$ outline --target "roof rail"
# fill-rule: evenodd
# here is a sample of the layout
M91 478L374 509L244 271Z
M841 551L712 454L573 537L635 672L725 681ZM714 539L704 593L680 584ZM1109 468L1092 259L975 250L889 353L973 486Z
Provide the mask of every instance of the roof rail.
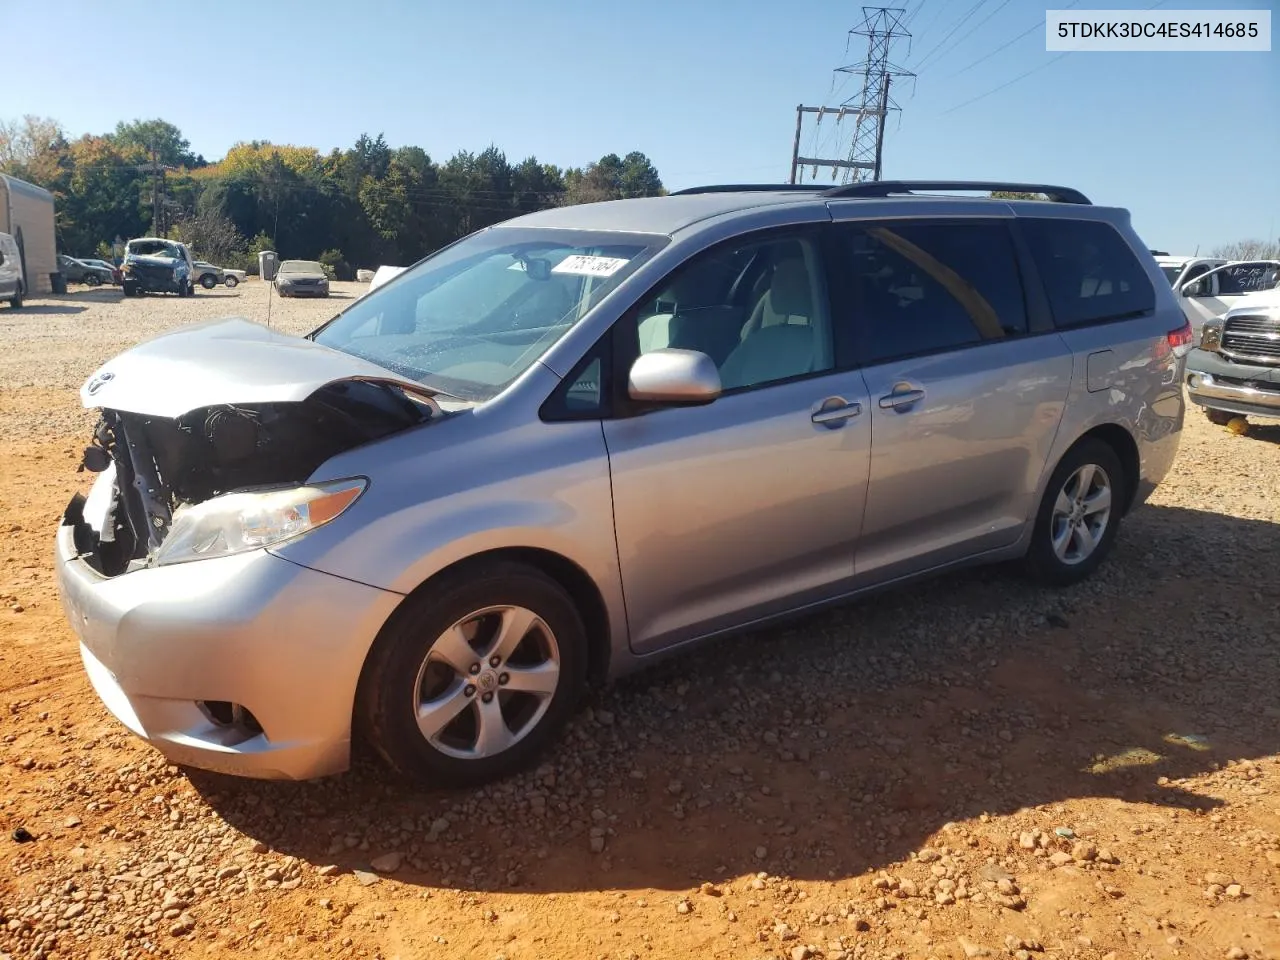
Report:
M911 194L915 191L942 191L955 190L993 192L997 191L1035 193L1043 194L1055 202L1091 205L1091 201L1082 193L1072 188L1042 184L1036 184L978 181L934 181L914 180L882 181L866 181L830 188L823 191L823 196L829 198L880 198L903 194Z
M672 192L670 196L715 193L746 192L779 192L794 191L823 192L828 188L803 184L734 184L710 185L688 188Z

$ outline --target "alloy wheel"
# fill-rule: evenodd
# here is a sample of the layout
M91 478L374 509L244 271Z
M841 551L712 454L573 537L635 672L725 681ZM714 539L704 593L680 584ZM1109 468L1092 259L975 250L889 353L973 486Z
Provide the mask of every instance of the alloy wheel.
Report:
M539 616L522 606L489 606L457 620L433 642L419 669L414 689L414 712L419 732L434 748L451 757L470 760L492 757L509 749L534 730L546 712L559 685L561 670L560 650L554 633Z
M1096 464L1086 463L1074 471L1068 478L1056 497L1051 518L1050 539L1054 553L1064 564L1073 565L1083 562L1094 553L1106 532L1112 511L1113 489L1110 477L1102 467Z

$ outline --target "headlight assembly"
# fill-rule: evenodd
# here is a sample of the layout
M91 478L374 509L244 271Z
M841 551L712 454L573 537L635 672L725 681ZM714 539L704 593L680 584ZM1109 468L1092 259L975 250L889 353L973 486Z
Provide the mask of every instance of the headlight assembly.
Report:
M362 477L291 488L230 493L175 511L170 533L154 555L153 564L157 566L232 555L278 544L303 535L336 518L355 502L368 484Z

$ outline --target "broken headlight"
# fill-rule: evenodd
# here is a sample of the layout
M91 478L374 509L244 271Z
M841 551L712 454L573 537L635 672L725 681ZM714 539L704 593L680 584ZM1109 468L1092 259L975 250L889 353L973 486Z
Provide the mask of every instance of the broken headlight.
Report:
M175 511L170 532L155 554L153 562L156 566L236 554L277 544L303 535L337 517L357 500L366 487L367 480L357 478L292 488L230 493Z

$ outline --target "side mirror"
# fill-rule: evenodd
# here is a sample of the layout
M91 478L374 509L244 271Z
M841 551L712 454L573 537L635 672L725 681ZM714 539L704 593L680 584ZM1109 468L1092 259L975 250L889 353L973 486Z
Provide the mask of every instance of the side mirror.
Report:
M1196 297L1204 295L1205 283L1204 279L1196 279L1186 283L1182 288L1181 292L1184 297Z
M672 348L664 348L639 356L631 367L628 383L628 393L632 400L677 405L694 405L710 403L719 397L722 387L718 370L713 360L707 354L697 351Z

